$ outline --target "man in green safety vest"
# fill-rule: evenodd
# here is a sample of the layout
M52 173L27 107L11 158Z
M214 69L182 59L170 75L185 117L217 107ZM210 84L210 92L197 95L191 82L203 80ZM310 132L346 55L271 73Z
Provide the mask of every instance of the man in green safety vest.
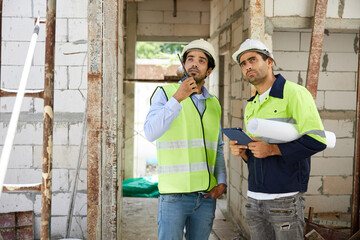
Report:
M186 239L207 240L211 232L216 206L216 199L226 191L226 169L224 159L220 124L221 114L221 107L217 98L208 92L204 86L205 80L216 66L215 50L210 43L202 39L198 39L191 42L183 48L181 56L184 67L188 75L178 83L163 86L156 89L151 99L151 106L144 125L145 135L149 141L156 141L159 170L159 188L158 235L160 240L182 240L184 231Z
M246 209L246 217L252 240L270 239L285 240L289 239L294 240L303 238L305 198L303 193L307 191L310 172L310 157L326 148L326 141L324 128L312 96L307 89L295 83L286 80L279 74L274 76L272 67L274 57L270 50L260 41L253 39L247 39L233 55L234 61L240 65L244 78L256 88L256 94L249 99L245 111L244 117L245 125L254 118L290 123L294 124L301 135L299 139L290 142L280 143L273 139L252 135L253 141L246 146L238 145L236 141L230 141L230 147L233 155L241 157L247 163L249 175Z

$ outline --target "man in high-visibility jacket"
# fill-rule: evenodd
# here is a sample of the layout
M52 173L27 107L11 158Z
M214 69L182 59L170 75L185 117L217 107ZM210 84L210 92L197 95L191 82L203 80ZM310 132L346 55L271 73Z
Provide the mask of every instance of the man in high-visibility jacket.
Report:
M310 171L310 157L326 148L326 140L323 125L311 94L303 87L295 83L286 80L279 74L274 76L272 66L274 59L273 54L262 42L252 39L247 39L233 55L233 59L240 65L244 78L255 86L257 93L249 99L245 111L245 126L251 118L268 119L295 124L296 128L302 136L298 139L290 142L274 144L274 139L266 139L259 136L252 136L253 140L248 146L236 145L236 141L230 141L230 147L233 155L242 157L247 164L249 172L246 211L246 220L253 240L274 239L303 239L305 198L303 193L307 191Z
M182 49L182 60L189 77L185 77L178 83L163 86L156 89L151 100L151 106L144 125L145 135L150 142L156 140L159 170L159 188L158 235L160 240L182 240L185 227L185 239L207 240L211 232L213 222L215 215L216 199L226 191L226 171L223 152L223 144L220 131L221 107L217 98L208 92L204 86L205 78L209 76L216 64L215 52L213 46L202 38L191 42Z

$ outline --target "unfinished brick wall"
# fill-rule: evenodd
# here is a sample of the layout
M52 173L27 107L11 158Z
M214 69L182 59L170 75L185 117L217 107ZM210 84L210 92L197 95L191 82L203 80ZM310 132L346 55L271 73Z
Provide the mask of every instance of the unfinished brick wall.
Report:
M82 121L85 108L87 89L87 0L74 1L66 0L57 2L55 71L54 137L52 183L52 237L65 237L66 232L67 218L76 168L79 157L79 147L82 136ZM34 18L40 15L41 21L46 18L46 1L40 0L21 0L17 1L3 0L2 47L1 88L16 89L20 81L24 63L34 26ZM20 118L6 177L5 183L20 184L41 182L43 131L43 100L30 98L25 98L22 106ZM35 193L14 193L2 193L0 200L0 212L34 211L35 215L34 227L35 231L35 239L40 239L41 194ZM86 238L86 147L85 145L80 172L78 190L75 200L75 208L71 231L71 237ZM42 89L44 85L45 31L45 24L40 24L40 31L30 72L27 89ZM0 150L2 150L15 98L0 98Z
M176 16L174 16L174 2L166 0L152 0L150 1L138 2L138 15L137 38L138 41L167 41L171 40L184 41L188 41L197 38L208 38L209 36L210 16L209 1L187 0L177 1L176 12Z
M307 196L307 208L311 206L314 207L315 212L342 212L348 214L352 213L350 209L351 205L353 164L355 144L354 140L355 136L355 125L356 96L357 52L354 48L354 43L359 36L355 33L330 33L324 36L324 41L318 90L316 101L317 106L326 130L334 132L337 137L337 142L335 148L326 150L314 156L312 160L311 176ZM307 65L310 46L310 38L311 34L308 32L287 32L281 31L273 33L274 50L274 54L277 64L275 68L275 72L281 73L286 79L305 86Z

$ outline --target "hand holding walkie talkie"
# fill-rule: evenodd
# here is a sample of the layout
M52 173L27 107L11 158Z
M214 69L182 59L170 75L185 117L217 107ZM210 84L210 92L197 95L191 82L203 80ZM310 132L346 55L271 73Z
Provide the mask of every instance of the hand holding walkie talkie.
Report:
M186 69L183 63L179 54L177 54L178 57L181 63L183 69L184 75L182 76L181 81L182 82L189 78L190 77L191 77L186 70ZM190 96L194 95L196 92L194 92L190 94ZM196 89L196 84L197 83L193 83L195 84L195 88L194 86L192 89Z

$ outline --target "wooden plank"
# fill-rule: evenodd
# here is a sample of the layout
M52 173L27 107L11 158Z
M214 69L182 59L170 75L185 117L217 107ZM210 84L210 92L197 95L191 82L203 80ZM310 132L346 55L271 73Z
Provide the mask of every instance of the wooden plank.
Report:
M314 229L312 230L308 233L305 235L305 239L310 240L326 240Z
M42 183L36 183L34 184L4 184L3 187L3 192L11 192L15 191L20 192L34 191L41 192L41 187Z

